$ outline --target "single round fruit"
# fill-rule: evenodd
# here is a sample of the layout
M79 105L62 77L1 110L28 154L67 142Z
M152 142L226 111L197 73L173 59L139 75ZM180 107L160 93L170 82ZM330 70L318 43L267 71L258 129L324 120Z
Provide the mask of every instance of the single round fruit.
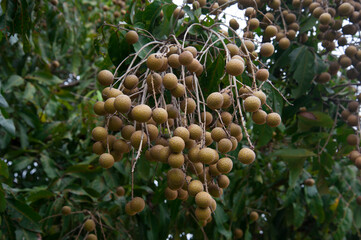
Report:
M171 66L173 68L179 68L181 65L179 61L179 55L177 54L171 54L168 58L168 62L169 66Z
M266 123L267 113L264 111L260 109L256 111L257 112L252 113L252 119L256 124L261 125L265 123Z
M261 106L261 101L258 97L254 96L251 96L247 98L244 101L244 106L246 111L249 112L256 112Z
M132 135L135 131L135 130L134 126L130 125L127 125L123 127L121 131L121 134L124 139L129 140L130 140L130 139Z
M107 169L113 166L115 161L114 162L114 157L110 154L107 153L103 153L99 158L99 162L100 166Z
M347 119L347 124L350 126L357 126L358 124L358 116L354 114L351 114Z
M270 57L274 52L274 46L270 43L265 43L263 44L262 45L260 50L260 54L265 57Z
M187 128L183 127L177 127L174 131L173 133L175 137L176 136L181 137L184 141L188 141L190 137L190 133Z
M313 178L309 178L305 180L304 183L306 186L313 186L315 184L315 180Z
M322 13L319 17L318 19L320 23L324 25L328 25L331 21L332 20L332 16L328 13Z
M233 100L229 94L224 92L223 94L222 92L223 99L224 101L223 102L222 109L226 109L230 107L232 104L232 100Z
M166 188L164 193L167 200L175 200L178 196L178 191L170 189L171 188L167 187Z
M242 229L236 228L234 231L234 235L236 239L241 239L242 238L244 234Z
M93 107L94 113L100 116L103 116L107 114L107 113L104 108L104 103L103 101L99 101L95 103Z
M134 89L138 84L139 80L137 76L135 75L128 75L125 79L123 85L124 83L124 87L128 89Z
M169 146L172 152L177 153L179 153L183 151L185 147L185 143L183 139L181 137L175 136L170 139L169 140Z
M233 76L237 76L242 74L244 70L244 64L241 60L237 59L231 59L230 61L226 63L226 72L231 75Z
M166 89L171 90L175 89L176 88L178 83L178 79L176 75L172 73L167 73L163 78L163 84Z
M136 212L132 210L131 211L130 204L132 202L128 202L125 206L125 211L127 215L132 216L136 214Z
M105 152L105 148L103 147L103 143L101 141L95 142L92 147L93 154L94 153L98 155L100 155L104 153Z
M195 211L195 214L198 220L200 220L200 221L209 219L211 216L211 211L209 207L205 208L203 208L197 207Z
M210 184L208 188L208 190L212 197L218 198L218 197L222 196L223 192L223 189L218 187L218 185L214 184Z
M99 83L104 86L108 86L112 84L114 80L114 76L113 75L110 71L106 70L103 70L99 72L97 78Z
M193 54L189 51L183 51L179 56L178 61L179 59L179 63L186 66L187 65L191 64L194 58L193 59Z
M227 188L229 186L230 182L229 178L225 175L220 175L217 180L219 187L223 189Z
M359 103L356 101L352 101L348 103L347 107L350 112L356 112L359 106Z
M209 125L212 123L213 119L213 117L211 113L210 112L206 112L202 111L200 114L201 118L201 122L204 123L205 121L207 127Z
M266 69L259 69L255 74L256 79L260 81L266 81L269 77L269 71Z
M203 183L201 181L197 180L192 180L188 185L188 191L189 195L194 196L195 196L199 193L203 191L204 187L203 189Z
M198 158L201 163L208 164L212 163L216 158L215 152L214 152L212 148L210 148L206 147L201 149L198 154Z
M211 132L212 139L217 142L218 142L222 139L227 137L227 135L223 128L219 127L215 127L217 128L214 128Z
M115 98L113 97L109 98L104 102L104 109L107 113L112 114L116 112L116 110L114 106L114 104Z
M118 131L122 128L123 124L123 121L117 116L112 116L109 120L109 124L108 126L109 130L114 131Z
M235 30L239 29L239 25L236 19L232 18L229 22L229 26L233 29Z
M289 48L290 44L291 44L290 40L286 37L284 37L280 39L279 42L279 47L284 50L288 48Z
M152 117L155 122L159 124L161 124L165 123L168 119L168 112L163 108L155 108L152 113Z
M350 160L353 162L355 162L355 159L360 156L361 156L361 153L355 150L353 150L349 155Z
M134 44L138 42L139 38L138 34L137 33L137 32L132 30L132 31L127 32L125 36L125 38L128 44Z
M195 201L197 206L202 208L206 208L210 206L211 202L211 198L212 199L209 193L203 191L198 193L197 194L195 197Z
M146 63L148 68L154 71L157 71L161 69L163 65L163 58L160 56L156 54L151 54L147 59Z
M233 166L233 163L231 159L226 157L222 158L217 162L217 168L219 172L224 174L228 173L232 170Z
M221 118L223 123L225 126L229 126L232 122L233 118L232 114L231 114L228 112L222 112L221 114Z
M139 104L141 105L138 105L133 108L131 113L134 120L135 120L138 122L146 122L150 119L152 115L152 111L150 107L149 106L144 104Z
M120 197L125 195L125 190L122 186L118 186L120 187L117 187L116 191L116 195Z
M359 145L359 139L357 135L353 134L349 134L347 137L347 143L352 146L356 146Z
M250 213L250 220L253 221L257 221L259 217L259 214L257 212L253 211Z
M266 118L266 122L268 126L273 127L277 127L281 122L281 118L279 114L277 113L269 113Z
M177 168L173 168L167 172L167 183L169 188L173 190L176 190L180 189L183 185L185 181L185 175L183 171L181 169Z
M232 148L232 144L231 140L227 139L228 138L225 138L221 139L218 143L218 151L221 153L228 153Z
M92 131L92 136L95 141L100 141L105 140L108 134L108 133L106 129L102 127L95 127Z
M87 219L84 224L83 226L84 228L87 232L91 232L95 230L96 226L94 221L91 219Z
M190 114L193 113L196 109L196 102L191 98L186 98L188 99L184 99L181 103L180 106L182 111L188 113L186 114Z
M191 148L190 148L188 152L188 157L190 161L194 163L199 162L199 160L198 155L200 150L199 146L195 146Z
M186 91L184 86L185 85L178 83L175 89L171 90L171 93L174 97L179 98L185 95L185 91Z
M325 83L329 82L331 80L331 76L330 73L326 72L324 72L322 73L316 77L315 81L322 84Z
M130 140L131 145L136 149L143 148L147 145L148 140L148 136L147 135L144 131L140 130L137 130L139 131L136 131L131 135ZM140 147L140 145L142 141L142 145Z
M169 155L168 160L168 164L173 168L180 168L184 163L184 155L181 153L173 153Z
M90 234L87 236L87 240L98 240L97 236L94 234Z
M213 92L215 93L211 93L207 98L206 103L207 101L207 106L213 110L221 108L223 104L223 95L218 92Z
M203 130L202 129L199 125L193 124L191 124L188 128L188 129L190 133L190 138L194 140L200 140L203 134Z
M272 37L276 36L277 32L278 32L277 27L272 25L268 25L265 30L264 32L264 36L268 38L272 38Z
M130 202L130 206L131 210L137 213L141 212L145 207L145 203L144 199L139 197L137 197L133 198Z
M183 200L181 201L186 201L188 199L189 195L187 191L182 189L183 188L177 190L178 195L178 199Z
M62 215L66 216L70 214L71 214L71 208L68 206L63 206L61 210Z
M120 95L116 97L114 101L114 106L117 111L121 113L125 113L129 112L129 111L131 107L131 99L126 95Z
M238 160L244 164L251 164L255 159L255 155L254 151L248 148L243 148L239 151L238 156Z

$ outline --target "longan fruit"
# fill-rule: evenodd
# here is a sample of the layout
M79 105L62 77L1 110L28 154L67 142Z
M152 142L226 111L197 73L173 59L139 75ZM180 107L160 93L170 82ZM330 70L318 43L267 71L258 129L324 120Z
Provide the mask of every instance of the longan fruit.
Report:
M361 169L361 157L357 157L355 160L354 164L355 164L358 169Z
M236 239L241 239L242 238L244 234L242 229L236 228L234 231L234 235ZM296 0L298 1L300 0Z
M168 118L172 118L173 119L178 117L179 112L177 108L173 105L172 104L168 104L167 106L166 104L166 109L168 114Z
M180 137L185 141L189 140L190 136L190 133L187 128L183 127L177 127L174 131L173 133L175 137L176 136Z
M213 150L213 149L206 147L207 148L203 148L199 151L198 156L200 162L206 164L208 164L212 163L215 159L216 158L215 153Z
M268 25L265 30L264 35L264 36L268 38L272 38L272 37L276 36L276 35L278 31L276 27L272 25Z
M206 124L206 126L210 125L212 123L213 119L213 117L211 113L207 111L208 112L203 112L203 110L200 114L201 119L200 120L201 122Z
M112 84L114 80L114 77L112 73L108 70L103 70L98 73L97 78L99 83L104 86L108 86Z
M174 97L179 98L185 95L186 90L185 89L184 85L179 83L178 83L175 89L171 90L171 93Z
M289 48L290 44L291 44L289 39L285 37L284 37L280 39L279 42L279 47L284 50L288 48Z
M217 142L218 142L222 139L227 137L227 135L223 128L219 127L215 127L217 128L212 129L211 134L213 140Z
M119 197L121 197L125 195L125 191L124 187L120 186L118 187L117 187L116 191L116 195Z
M93 107L94 113L99 116L103 116L107 114L107 113L104 108L104 103L103 101L99 101L95 103Z
M213 138L212 140L211 133L210 132L206 132L205 135L205 145L208 146L212 144L213 142Z
M71 212L71 208L68 206L63 206L61 210L62 215L66 216L70 214Z
M361 196L357 196L356 201L356 202L360 207L361 205Z
M195 197L195 202L197 206L201 208L205 208L209 207L211 203L211 199L212 199L209 193L205 192L206 191L202 191L198 193L197 193Z
M347 119L347 124L350 126L357 126L358 122L358 117L354 114L350 114L350 115Z
M158 128L154 125L152 124L148 124L146 125L149 137L149 140L152 141L156 140L158 138L159 132Z
M134 44L138 42L139 38L139 37L136 31L130 30L132 31L128 31L125 36L125 38L128 44Z
M148 136L147 135L144 131L140 130L134 132L133 133L130 138L130 143L135 149L144 148L147 144L148 140ZM140 142L142 141L142 146L140 146Z
M87 232L91 232L95 230L96 226L94 221L91 219L87 219L84 224L83 226L84 228Z
M94 234L88 234L88 235L86 240L98 240L97 236Z
M150 119L152 115L152 111L150 107L148 105L144 104L141 104L134 107L131 112L133 119L137 121L138 122L146 122Z
M347 143L352 146L355 146L359 144L359 139L357 135L353 134L349 134L347 137Z
M232 122L233 118L232 114L231 114L228 112L222 112L221 114L221 118L223 123L225 126L229 126Z
M213 110L222 108L223 102L223 95L218 92L214 92L209 95L206 100L207 106Z
M242 74L244 70L244 64L241 60L235 59L231 59L230 61L226 63L226 72L231 75L233 76L237 76Z
M261 101L258 97L254 96L251 96L247 98L244 101L244 107L247 112L254 112L258 110L261 106Z
M348 103L347 107L350 112L356 112L359 106L359 103L356 101L352 101Z
M227 139L228 138L225 138L221 139L218 143L218 151L221 153L228 153L232 148L232 144L231 140Z
M181 169L177 168L173 168L167 172L167 183L169 188L173 190L177 190L181 188L183 185L185 181L185 175Z
M246 53L248 49L248 52L253 52L255 50L255 46L253 42L250 40L244 40L244 41L241 46L241 50L245 53Z
M113 166L115 161L114 162L114 157L110 154L106 153L102 153L104 154L101 154L99 158L99 163L101 167L102 165L102 167L107 169Z
M231 123L228 128L228 130L231 136L235 137L240 135L241 133L242 135L242 129L238 124L232 123Z
M338 8L338 14L341 16L350 16L354 10L354 8L350 3L346 2L344 3L342 3Z
M253 221L253 222L258 220L259 216L259 214L257 212L253 211L250 213L250 220Z
M227 188L229 186L230 182L229 178L225 175L220 175L217 180L219 187L223 189Z
M239 54L239 48L234 44L230 43L229 42L226 46L232 57Z
M158 56L160 55L155 54L151 54L147 59L146 63L148 68L151 70L156 71L160 70L162 67L164 62L163 61L162 57Z
M95 141L100 141L105 140L108 134L108 133L106 129L102 127L95 127L92 131L92 136Z
M195 216L196 216L198 220L203 221L201 220L206 220L211 217L211 211L209 207L205 208L203 208L197 207L195 211Z
M232 143L232 147L231 151L233 151L237 148L238 144L238 142L237 138L232 136L230 139ZM241 134L239 135L243 137L243 135ZM239 137L238 135L237 137Z
M332 18L330 14L328 13L322 13L319 17L318 19L321 24L326 25L327 25L331 22Z
M145 207L145 203L144 199L139 197L137 197L133 198L130 202L130 209L134 212L138 213L142 211Z
M261 45L260 54L265 57L270 57L274 52L274 46L270 43L265 43Z
M222 109L226 109L230 107L232 105L232 101L231 96L227 93L222 93L223 99L224 101L223 102Z
M280 114L272 112L274 113L269 113L266 118L266 122L268 126L272 127L276 127L281 123L281 119Z
M340 64L342 68L346 68L350 66L352 64L352 60L348 57L344 55L340 57L339 60L339 64Z
M106 148L107 148L107 145L109 145L109 148L112 149L113 145L116 140L115 136L113 135L108 135L107 138L102 141L103 147Z
M218 170L216 165L218 164L212 164L214 165L209 165L209 172L211 175L211 176L215 177L221 175L221 174Z
M313 186L315 184L315 180L313 178L309 178L305 180L304 183L306 186Z
M175 200L178 196L178 192L175 190L173 190L168 187L166 187L164 192L165 196L166 199L169 200Z
M355 162L355 159L360 156L361 156L361 153L355 150L353 150L349 155L350 160L353 162Z
M121 134L124 139L129 140L130 140L130 139L132 135L135 131L135 130L134 126L130 125L127 125L123 127L121 131Z
M186 98L188 99L184 99L180 104L181 109L182 111L188 113L186 114L190 114L193 113L196 109L196 102L191 98Z
M239 25L236 19L232 18L229 22L229 26L233 29L235 30L239 29Z
M191 64L194 58L192 53L189 51L184 51L180 54L178 59L180 64L185 66Z
M258 91L253 92L253 95L257 97L261 100L261 105L265 104L266 102L267 97L263 91L262 90L258 90Z
M181 137L175 136L169 139L169 146L172 152L177 153L179 153L183 151L185 147L185 143L184 141Z
M178 7L174 10L173 15L176 19L181 19L183 18L185 14L184 10Z
M177 54L171 54L168 58L168 62L169 66L171 66L173 68L179 68L181 65L179 61L179 55Z
M109 120L109 124L108 126L109 130L114 131L118 131L122 128L123 124L123 121L117 116L112 116Z
M261 109L257 110L257 111L252 113L252 118L253 122L259 125L261 125L265 123L266 123L267 113Z
M114 106L117 111L121 113L125 113L129 112L129 111L131 107L131 100L129 96L125 95L120 95L116 97L114 101Z
M194 83L194 78L191 74L190 76L186 76L185 81L186 87L191 91L193 91L195 86Z
M182 189L183 188L177 190L178 194L178 199L183 200L181 201L186 201L188 199L189 195L187 191Z
M98 141L94 143L92 147L93 154L94 153L98 155L100 155L104 153L105 151L105 147L104 149L102 142L100 141Z
M171 151L169 147L167 146L163 147L159 152L159 161L166 163L168 158L169 158L169 156L171 153Z
M180 168L184 163L184 155L181 153L173 153L169 155L168 160L168 164L173 168Z
M223 189L218 187L216 184L210 184L208 188L208 190L212 197L216 198L220 197L223 193Z
M241 149L238 154L238 160L244 164L251 164L255 159L255 155L254 151L248 148L245 147Z
M266 81L269 77L269 71L266 69L259 69L255 74L256 79L260 81Z
M198 155L200 150L199 146L195 146L191 148L190 148L188 152L188 159L192 162L194 163L199 162Z
M233 166L233 162L230 158L226 157L225 157L223 158L222 158L218 161L216 166L217 166L218 171L223 174L229 173L232 170Z
M149 74L146 79L148 87L151 89L153 89L153 85L155 89L159 88L162 84L163 79L162 79L161 75L160 75L157 73L152 73L154 74Z
M165 123L168 119L168 112L163 108L155 108L152 112L152 118L157 124L161 124Z
M203 185L201 181L197 180L192 180L188 185L188 191L189 195L194 196L195 196L199 193L203 191Z
M193 57L193 58L197 58L196 57L198 53L197 49L196 48L192 46L187 46L189 47L184 48L184 51L188 51L192 53Z
M166 89L171 90L172 90L176 88L178 83L178 79L176 75L172 73L168 73L164 75L163 80L163 84Z
M114 104L115 98L113 97L109 98L104 102L104 110L108 113L112 114L115 113L116 109L115 110Z
M125 206L125 211L127 215L132 216L136 214L138 212L136 212L132 210L131 211L130 204L132 202L128 202Z
M326 83L330 81L331 77L330 73L326 72L324 72L322 73L316 77L315 81L319 83Z
M130 89L134 89L138 84L139 80L137 76L135 75L127 75L125 79L123 84L125 88Z
M260 24L259 20L256 18L250 18L248 22L249 30L252 31L258 28Z

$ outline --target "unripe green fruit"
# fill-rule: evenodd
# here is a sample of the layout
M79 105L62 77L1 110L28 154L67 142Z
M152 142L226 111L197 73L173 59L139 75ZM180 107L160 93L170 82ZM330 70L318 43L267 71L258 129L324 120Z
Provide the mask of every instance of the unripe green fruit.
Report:
M105 140L108 134L108 133L106 129L102 127L95 127L92 131L92 136L95 141L100 141Z
M130 209L135 212L138 213L142 211L145 207L145 203L144 199L143 199L139 197L137 197L133 198L130 202Z
M267 125L269 125L271 127L277 127L281 122L281 118L279 114L277 113L269 113L267 116L266 121Z
M87 232L91 232L94 231L96 226L94 221L90 219L87 219L84 224L84 228Z
M238 160L244 164L251 164L255 159L255 155L254 151L248 148L243 148L239 151L238 156Z
M249 112L254 112L258 110L261 106L261 101L258 97L254 96L251 96L247 98L244 101L244 106L246 111Z
M100 166L107 169L113 166L114 164L114 158L111 154L105 153L103 153L99 158L99 162Z
M138 42L139 38L138 34L136 34L138 33L134 31L130 31L126 33L125 38L128 44L134 44Z
M103 70L99 72L97 78L99 83L104 86L108 86L112 84L114 80L114 76L113 75L110 71L106 70Z

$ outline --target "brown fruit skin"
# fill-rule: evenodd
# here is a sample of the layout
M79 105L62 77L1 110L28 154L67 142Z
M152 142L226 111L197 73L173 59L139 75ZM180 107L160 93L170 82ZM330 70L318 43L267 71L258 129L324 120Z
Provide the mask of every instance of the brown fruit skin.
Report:
M200 192L202 192L204 188L203 187L203 183L201 181L197 180L192 180L188 185L188 191L189 195L194 196L195 196Z
M228 187L230 183L230 182L229 178L225 175L221 175L219 176L217 181L220 188L224 189Z
M113 97L109 98L104 102L104 108L107 113L112 114L116 112L116 110L114 106L114 104L115 98Z
M179 55L177 54L171 54L168 58L168 63L170 67L175 68L179 68L181 65L179 61Z
M146 64L147 62L147 67L152 70L155 71L157 71L161 69L163 65L163 63L164 63L162 58L156 54L151 54L147 59Z
M236 239L241 239L242 238L244 234L242 229L236 228L234 231L234 235Z
M349 155L350 160L353 162L355 162L355 159L360 156L361 156L361 153L355 150L353 150Z
M165 198L168 200L175 200L178 196L178 192L175 190L173 190L168 187L167 187L164 192Z
M123 122L120 118L116 116L112 116L109 120L109 124L108 126L109 130L114 131L118 131L122 128L123 124Z
M279 41L279 47L284 50L288 48L289 48L290 44L291 44L289 39L285 37L283 39L282 37Z
M195 197L195 201L197 206L201 208L205 208L209 207L211 203L211 199L212 199L209 193L203 191L198 193L197 193Z
M305 180L304 183L306 186L313 186L315 184L315 180L313 178L309 178Z
M170 139L169 140L169 146L172 152L177 153L179 153L183 151L185 147L185 143L183 139L181 137L175 136Z
M361 157L360 156L356 158L354 164L355 162L356 167L359 169L361 169Z
M357 101L352 101L348 103L347 107L350 112L356 112L358 108L359 104Z
M173 133L175 137L176 136L181 137L184 141L188 141L190 137L190 134L187 128L183 127L177 127L174 131Z
M246 111L249 112L256 112L261 106L261 101L258 97L254 96L251 96L247 98L244 101L244 106Z
M150 107L148 105L144 104L142 104L135 106L132 110L132 115L133 119L137 121L138 122L146 122L150 119L152 115L152 111Z
M144 131L140 130L138 130L133 133L130 138L130 142L133 147L134 148L136 149L143 148L147 145L148 141L148 137L146 133ZM140 147L141 142L142 140L142 144Z
M271 127L277 127L281 122L281 118L279 114L277 113L269 113L267 116L266 121L267 125L269 125Z
M226 157L222 158L217 162L217 168L219 172L224 174L228 173L232 170L233 166L233 163L231 159Z
M116 195L120 197L124 196L125 194L125 190L122 186L118 186L120 187L117 187L116 191Z
M239 151L238 156L238 160L244 164L251 164L255 159L255 155L254 151L248 148L243 148Z
M183 51L179 56L178 60L181 65L186 65L184 66L191 64L194 58L193 59L193 54L189 51Z
M98 155L100 155L104 153L105 152L105 148L103 147L103 143L101 141L95 142L92 147L93 154L94 153Z
M180 106L182 111L188 113L186 114L190 114L193 113L196 109L196 102L191 98L186 98L188 99L184 99L181 103ZM187 104L187 108L186 110L186 106Z
M209 164L213 162L216 156L215 155L213 149L206 147L207 148L202 148L199 152L198 157L200 162L205 164Z
M211 217L211 211L209 207L205 208L203 208L197 207L195 211L195 214L198 220L203 221L201 220L206 220Z
M177 168L173 168L167 172L167 183L169 188L173 190L177 190L180 189L183 185L185 181L185 175L181 169Z
M168 164L173 168L180 168L184 163L184 155L181 153L179 153L175 154L173 153L169 155L168 160Z
M130 202L130 209L135 212L138 213L142 211L145 207L145 203L144 199L139 197L137 197L133 198Z
M90 234L87 236L87 240L98 240L97 236L94 234Z
M214 92L209 95L206 100L207 104L207 106L213 110L222 108L223 103L223 98L222 94L218 93L219 92Z
M99 101L95 103L93 107L94 113L99 116L103 116L107 114L107 113L104 108L104 103L103 101Z
M130 89L134 89L137 85L139 81L138 77L135 75L128 75L125 79L123 84L125 88Z
M123 127L121 131L121 134L124 139L129 140L130 140L130 139L132 135L135 131L135 130L134 126L130 125L127 125Z
M350 114L350 115L347 119L347 124L350 126L357 126L358 124L358 116L357 116L354 114Z
M198 125L194 124L191 124L188 128L188 129L190 133L190 139L196 140L200 140L202 136L203 132L202 128Z
M163 78L163 84L166 89L171 90L175 89L176 88L178 83L178 79L176 75L172 73L167 73Z
M265 57L270 57L274 52L274 46L270 43L265 43L263 44L262 45L260 50L260 54Z
M126 33L125 38L128 44L134 44L138 42L139 38L138 34L136 34L138 33L134 31L130 31Z
M319 74L315 80L318 83L322 83L320 84L326 83L330 81L331 77L330 73L326 72L321 73L320 76Z
M66 216L70 214L71 212L71 208L68 206L63 206L61 210L62 215Z
M266 69L259 69L255 74L256 79L260 81L266 81L269 77L269 71Z
M99 72L97 78L99 83L104 86L108 86L112 84L114 80L114 76L113 75L110 71L106 70L103 70Z
M346 109L342 111L341 114L341 115L344 121L345 120L346 121L351 114L351 112Z
M226 63L226 72L231 75L233 76L237 76L242 74L244 71L244 64L241 60L237 59L231 59L230 61Z
M126 95L120 95L116 97L114 101L114 106L117 111L121 113L128 113L131 107L131 99Z
M125 210L126 214L130 216L133 216L137 213L135 211L131 210L130 205L131 202L128 202L125 206Z
M222 139L227 137L227 135L225 131L221 127L217 127L215 128L211 131L211 133L212 139L217 142L218 142Z
M100 141L105 140L108 134L108 133L106 129L102 127L95 127L92 131L92 136L95 141Z
M155 108L152 113L152 117L155 122L159 124L161 124L165 123L168 119L168 112L163 108Z
M250 220L253 221L257 221L259 217L259 214L257 212L253 211L250 213Z
M99 159L99 163L102 167L107 169L113 166L114 164L114 157L110 154L106 153L102 153L104 154L100 155Z
M353 134L349 134L347 137L347 141L349 145L354 146L360 145L359 144L359 139L357 135Z
M257 97L261 100L261 105L265 104L267 99L267 97L265 93L261 90L259 90L254 92L253 91L253 95Z
M90 219L87 219L84 224L84 228L87 232L91 232L94 231L96 226L94 221Z
M252 114L252 118L253 122L259 125L261 125L265 123L266 123L267 113L264 111L260 109Z
M239 29L239 25L236 19L232 18L229 22L230 27L235 30Z
M218 143L218 151L221 153L228 153L232 148L232 144L231 140L227 139L228 138L225 138L221 139Z

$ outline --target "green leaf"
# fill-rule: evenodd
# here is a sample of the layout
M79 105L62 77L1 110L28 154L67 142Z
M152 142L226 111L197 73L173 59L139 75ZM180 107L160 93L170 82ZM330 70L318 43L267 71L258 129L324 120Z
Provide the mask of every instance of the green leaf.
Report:
M253 127L253 132L257 139L257 146L260 147L264 146L269 143L269 142L272 138L273 134L273 129L266 124L260 125L254 124Z
M225 213L222 207L218 205L214 213L214 216L218 232L225 236L228 240L229 239L232 237L232 233L228 230L226 230L223 224L228 221L228 217Z
M303 223L306 215L306 211L303 205L299 202L296 202L292 204L293 208L293 222L294 226L296 229L302 226Z
M39 226L38 223L39 222L41 218L39 214L35 211L28 205L22 202L15 199L9 198L7 200L8 205L11 209L15 211L14 214L17 214L18 218L17 221L24 227L28 229L34 231L39 232L41 231Z
M48 72L44 72L40 71L32 74L31 76L27 76L27 78L38 81L41 84L46 85L50 85L59 84L63 82L64 81L60 79L56 76Z
M206 72L207 74L203 73L200 78L199 81L200 85L202 88L203 92L206 96L210 93L218 90L219 85L221 81L221 77L223 76L224 72L225 62L223 56L220 54L214 61L210 61L208 58L208 62Z
M5 92L8 92L11 88L20 86L24 84L24 80L21 76L15 75L11 75L4 85L4 88L3 88Z
M317 19L315 17L311 16L312 17L307 17L305 21L304 21L299 25L301 25L300 28L300 33L302 33L306 32L310 30L315 26L316 26Z
M47 199L53 197L54 195L53 193L47 190L41 190L33 192L28 196L27 201L32 202L34 202L40 199Z
M117 66L127 57L132 53L133 49L132 45L129 45L126 41L123 35L119 32L113 32L110 37L109 39L108 48L108 53L111 60L115 66ZM124 63L120 68L120 70L125 70L127 66Z
M6 165L5 161L0 159L0 175L6 178L10 177L9 176L9 173L7 163Z
M40 160L42 164L43 169L49 178L54 178L58 176L57 169L55 165L55 163L50 157L45 154L41 154Z
M323 208L323 203L321 198L319 194L315 185L313 186L306 186L304 187L306 202L310 209L311 213L313 216L319 223L323 223L323 222L325 218L325 214Z
M0 107L6 108L9 107L9 106L6 100L0 92Z
M7 132L13 136L15 136L15 127L14 123L12 119L5 119L1 112L0 113L0 126L2 126Z
M29 82L26 85L25 90L23 95L23 99L27 101L33 101L35 96L36 91L36 87L35 89L34 85Z
M39 239L37 235L38 234L27 230L23 228L22 228L15 230L16 238L16 239L27 240L35 240Z
M344 214L340 220L338 222L338 226L335 235L334 234L334 239L339 240L344 239L345 235L346 235L347 231L349 231L352 226L353 217L353 213L350 208L346 207L344 209Z
M277 156L284 158L305 158L309 157L316 156L316 154L306 149L298 148L300 149L289 148L285 148L280 150L275 151L272 155Z
M4 190L3 191L2 187L0 187L0 212L4 212L6 208L6 202ZM1 222L0 224L1 226Z
M316 111L311 111L309 112L302 112L298 114L299 121L304 130L308 130L311 127L326 127L330 128L332 127L334 122L332 118L329 115L322 112Z
M289 187L292 188L294 187L303 169L304 161L305 163L305 158L290 158L286 161L288 162L289 170Z

